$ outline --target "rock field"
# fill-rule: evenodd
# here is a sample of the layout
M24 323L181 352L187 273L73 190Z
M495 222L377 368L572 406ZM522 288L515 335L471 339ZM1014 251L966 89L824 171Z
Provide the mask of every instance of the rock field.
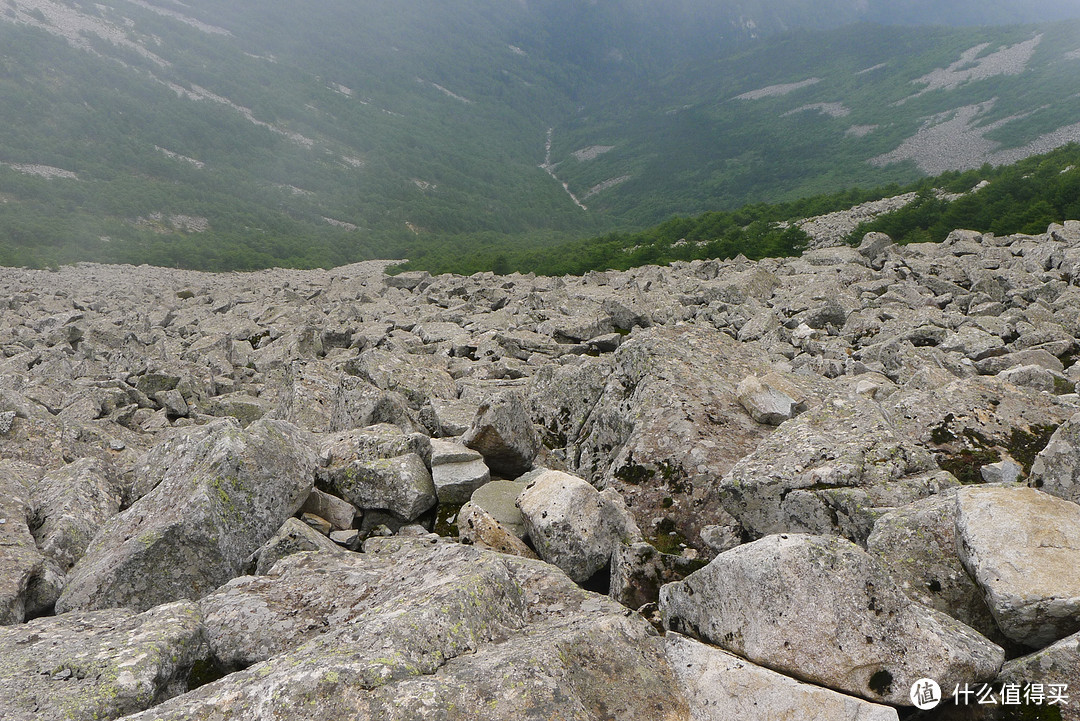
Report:
M1080 364L1080 222L1070 221L1038 236L999 237L957 230L942 244L897 245L872 233L857 247L823 247L790 259L703 261L573 277L385 275L385 261L328 270L211 274L156 268L83 265L52 271L0 269L0 713L4 720L469 719L694 720L1080 719ZM924 678L940 684L940 706L918 711L926 700Z

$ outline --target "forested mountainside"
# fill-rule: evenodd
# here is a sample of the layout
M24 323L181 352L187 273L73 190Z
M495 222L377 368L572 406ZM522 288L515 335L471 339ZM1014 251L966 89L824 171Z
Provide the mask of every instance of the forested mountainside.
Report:
M1080 108L1074 82L1080 66L1080 24L973 27L887 27L873 22L996 22L1045 20L1068 13L1068 4L1025 5L1023 18L1006 3L953 4L922 16L919 3L831 3L573 2L562 0L508 4L482 0L375 2L189 2L112 0L94 5L50 0L5 0L0 30L0 264L37 266L91 259L213 269L247 269L272 265L331 266L366 258L416 258L471 244L533 249L616 230L640 230L678 215L734 210L747 203L789 201L820 193L914 181L928 174L1011 162L1077 138Z

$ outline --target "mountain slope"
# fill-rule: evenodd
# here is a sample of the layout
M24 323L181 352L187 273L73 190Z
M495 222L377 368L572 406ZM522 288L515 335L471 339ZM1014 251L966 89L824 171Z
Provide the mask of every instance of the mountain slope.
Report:
M910 29L865 25L781 32L808 24L825 28L868 17L902 20L920 5L857 1L717 3L700 0L585 2L580 0L344 2L113 0L93 5L55 0L5 0L0 33L0 263L37 264L89 259L216 268L252 268L271 264L332 265L369 257L402 257L466 238L535 246L621 227L642 227L671 216L850 187L909 181L938 168L926 158L949 158L948 168L1011 159L1067 141L1080 117L1075 81L1080 67L1080 25L955 29ZM982 3L987 20L1009 4ZM973 19L955 2L952 21ZM1042 13L1068 4L1025 5Z

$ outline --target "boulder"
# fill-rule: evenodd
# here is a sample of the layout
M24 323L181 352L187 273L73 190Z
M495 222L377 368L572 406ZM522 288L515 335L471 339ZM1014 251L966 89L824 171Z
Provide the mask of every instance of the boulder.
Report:
M0 628L0 704L5 721L100 721L138 712L187 691L189 675L195 665L205 662L209 655L202 615L194 602L180 601L137 613L128 609L110 609L67 613L56 617L41 618L22 625Z
M1037 649L1080 629L1080 566L1077 562L1080 552L1080 506L1034 489L1023 487L968 487L956 494L956 532L960 557L966 569L984 591L987 603L1002 632L1015 642Z
M217 715L235 721L282 721L295 718L299 707L310 721L356 718L402 719L615 718L628 721L689 718L689 710L679 694L660 639L646 621L606 598L581 590L545 563L422 538L368 539L363 555L296 554L281 561L269 576L237 579L202 601L215 659L226 668L255 664L125 721L173 721Z
M313 551L320 551L333 554L342 552L342 548L332 540L297 518L288 518L268 541L253 553L251 559L254 563L254 575L266 575L279 560L294 553Z
M358 509L347 501L315 488L311 492L300 509L301 513L311 513L327 520L334 530L346 530L351 529Z
M772 425L778 425L796 415L799 406L798 402L786 393L769 385L755 376L748 376L738 386L736 391L739 402L756 422Z
M462 504L469 500L473 492L490 481L490 472L480 452L455 442L442 440L432 440L431 472L439 502L443 504Z
M459 531L459 538L462 542L508 554L529 558L538 558L536 554L517 536L498 522L493 516L481 507L471 502L467 502L462 506L457 515L456 525Z
M64 585L64 573L55 563L40 552L31 533L28 521L30 514L30 491L14 474L7 471L0 471L0 626L21 623L28 617L34 617L47 612L55 603Z
M641 540L640 532L621 497L612 490L599 492L582 479L559 471L546 471L533 479L517 501L530 539L540 558L557 566L579 583L587 580L599 571L608 568L615 549L620 545Z
M125 511L109 520L71 571L66 588L57 603L58 612L125 606L140 610L182 598L199 598L244 571L248 557L276 532L283 521L298 510L311 491L317 459L304 432L283 421L257 421L244 430L235 419L223 419L173 436L150 451L148 464L163 480L146 484L154 489Z
M523 541L527 536L527 532L521 512L516 503L517 499L524 490L528 484L525 480L531 475L527 474L517 481L499 480L492 481L475 490L470 499L471 503L481 508L489 514L504 528Z
M803 682L749 662L742 658L670 631L665 637L667 657L691 709L692 718L696 721L772 721L791 720L896 721L898 717L895 709Z
M722 478L717 490L723 506L753 538L780 532L807 533L836 533L863 544L877 517L891 509L936 492L945 484L956 481L927 474L937 469L928 452L903 440L875 401L857 395L834 398L784 424Z
M34 538L42 552L49 556L66 572L83 556L90 542L108 520L119 512L123 496L122 488L114 470L99 459L84 458L61 468L48 472L35 486L32 496L34 511Z
M437 504L436 489L430 472L421 457L413 452L399 456L366 460L354 460L318 470L319 483L329 491L362 510L378 509L385 510L406 521L413 520Z
M1034 459L1028 481L1028 485L1048 493L1080 504L1080 413L1069 418L1054 431L1047 444Z
M660 606L666 628L698 637L753 662L806 681L877 702L909 706L909 690L915 681L928 676L950 690L957 683L988 681L998 673L1005 655L1002 649L960 622L910 600L870 555L849 541L833 536L782 534L772 535L721 554L701 570L661 589Z
M529 470L540 449L540 440L533 426L524 399L519 393L508 391L498 394L489 401L481 404L469 428L461 438L462 444L481 453L488 467L493 471L510 478L518 476Z
M953 617L978 631L1000 645L1007 643L997 626L983 596L982 590L968 574L958 556L955 526L956 512L955 487L888 512L877 520L867 542L867 550L911 599Z

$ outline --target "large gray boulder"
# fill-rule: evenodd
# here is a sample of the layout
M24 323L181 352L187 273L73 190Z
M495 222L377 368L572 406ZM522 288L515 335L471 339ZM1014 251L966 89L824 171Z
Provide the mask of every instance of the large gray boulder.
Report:
M243 430L235 419L224 419L174 436L149 453L162 480L145 496L106 524L69 575L69 582L57 605L58 612L125 606L141 610L180 598L199 598L244 571L249 556L276 532L284 520L298 510L312 489L316 458L306 434L287 422L260 420Z
M749 662L742 658L671 631L665 638L667 656L689 705L694 721L861 721L896 721L899 717L894 709L803 682Z
M1048 443L1037 455L1032 464L1028 484L1045 492L1080 504L1080 413L1068 419L1055 430Z
M0 625L22 623L24 619L45 613L56 601L63 587L64 574L57 564L39 551L29 528L30 504L30 491L11 471L0 471Z
M1037 649L1080 629L1080 509L1078 505L1028 487L973 487L961 489L956 496L956 531L960 557L967 570L984 591L987 603L1003 633L1015 642Z
M206 661L210 653L199 607L187 600L156 607L139 614L126 608L67 613L56 617L41 618L22 625L0 628L0 713L6 721L103 721L135 713L188 690L187 681L194 664Z
M910 705L909 690L915 681L926 676L951 689L957 683L988 681L998 673L1004 657L1003 650L960 622L910 600L871 556L851 542L834 536L776 534L723 553L703 569L661 589L660 605L665 625L671 630L696 636L758 664L801 679L873 701L899 705Z
M834 398L785 423L731 469L718 485L718 494L725 510L737 519L753 538L775 533L834 533L864 543L877 517L891 509L940 491L943 486L957 481L930 473L938 470L928 452L902 439L875 401L858 395Z
M34 508L34 537L40 549L51 558L66 572L83 556L90 542L109 519L120 511L123 492L114 470L98 459L84 458L62 468L49 472L36 484L32 497Z
M978 631L1000 645L1005 641L985 601L983 592L964 568L957 551L955 490L951 490L919 500L890 512L878 519L867 541L867 550L910 598L953 617Z
M202 601L215 659L225 667L254 664L127 721L174 721L218 717L239 721L282 721L295 718L299 708L309 721L328 721L342 718L405 719L609 718L649 721L690 717L664 655L663 642L646 622L608 599L582 590L548 564L428 539L368 539L363 555L296 554L280 561L269 576L239 578Z
M620 545L641 541L640 533L620 496L612 490L599 492L582 479L563 472L548 470L535 477L517 499L528 535L540 558L559 567L576 582L584 582L602 569L608 568L613 554Z
M514 478L528 471L540 450L540 439L533 426L522 394L512 391L506 391L495 395L492 399L480 405L470 427L461 438L462 444L481 453L488 467L495 472L509 478Z

